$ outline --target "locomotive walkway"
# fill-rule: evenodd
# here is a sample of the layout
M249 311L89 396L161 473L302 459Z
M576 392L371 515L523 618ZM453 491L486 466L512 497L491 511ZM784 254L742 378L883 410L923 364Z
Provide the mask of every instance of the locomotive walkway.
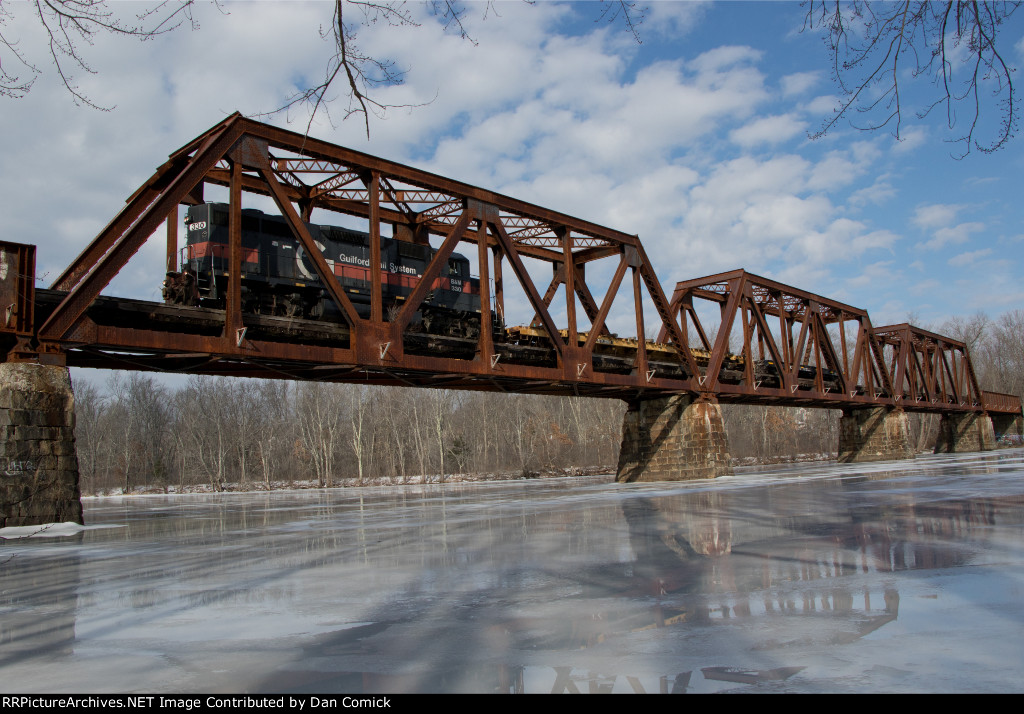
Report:
M619 398L631 404L625 420L619 480L700 478L728 472L728 448L718 404L739 403L843 409L840 458L854 460L908 458L907 411L943 414L941 450L991 449L998 434L1023 430L1019 397L981 391L965 344L906 324L874 328L866 311L739 270L679 283L668 297L638 238L486 190L233 115L173 153L47 291L35 287L35 246L0 241L0 382L0 426L8 431L5 452L0 454L7 479L24 478L23 496L78 473L71 438L71 392L65 368L72 366ZM169 274L178 269L180 207L203 204L208 185L228 188L227 283L222 306L173 305L100 295L102 290L163 224ZM332 322L249 312L243 299L242 194L271 198L343 319ZM387 306L383 297L387 276L379 261L369 260L369 315L361 316L307 228L314 209L357 218L367 225L369 255L380 255L383 223L399 241L437 249L406 299ZM413 321L458 246L475 258L479 280L479 325L492 326L472 338L424 331ZM657 340L618 338L605 325L613 306L634 316L638 337L657 326ZM527 302L533 318L513 327L505 318L506 291ZM543 293L527 269L539 261L550 265L552 277Z

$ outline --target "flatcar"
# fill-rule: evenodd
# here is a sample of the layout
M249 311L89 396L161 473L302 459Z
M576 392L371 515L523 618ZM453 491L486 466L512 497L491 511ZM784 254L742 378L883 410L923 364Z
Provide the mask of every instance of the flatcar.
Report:
M339 309L330 297L302 244L294 237L286 219L254 209L241 210L242 261L241 287L243 312L326 320L342 320ZM228 204L207 203L189 207L185 216L185 247L181 250L180 271L167 272L162 296L168 303L224 308L229 274ZM475 338L479 335L480 311L479 280L471 276L469 262L463 255L453 253L432 288L413 321L413 329L457 337ZM370 316L370 235L338 226L305 224L333 274L361 317ZM432 247L382 237L380 253L384 315L400 306L418 284L436 251Z

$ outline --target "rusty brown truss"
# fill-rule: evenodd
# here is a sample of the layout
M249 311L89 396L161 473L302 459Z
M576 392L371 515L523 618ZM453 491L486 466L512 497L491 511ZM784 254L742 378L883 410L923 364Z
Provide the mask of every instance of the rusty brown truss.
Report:
M273 377L550 394L575 394L632 399L686 391L731 402L829 407L898 406L921 411L1021 411L1018 398L981 392L964 344L905 325L873 329L865 311L740 271L679 283L670 301L664 293L639 238L486 190L234 115L178 150L128 199L125 207L46 290L34 289L34 247L0 242L6 274L0 282L0 355L3 359L185 373ZM167 269L177 269L179 206L203 203L206 185L226 186L229 194L229 283L223 309L171 305L106 296L99 294L160 227L166 225ZM243 310L241 220L243 192L270 197L310 259L343 319L333 323L253 313ZM380 255L381 224L390 224L395 238L425 245L433 237L439 248L406 302L384 309L381 265L370 260L370 316L362 318L339 284L305 224L314 208L367 219L371 255ZM431 287L459 243L476 253L480 276L481 326L502 322L507 281L517 281L534 312L533 323L518 328L482 329L474 339L422 334L409 327ZM613 304L634 314L638 336L651 326L643 302L654 305L658 341L616 338L605 325ZM545 290L538 289L526 267L529 260L549 263L553 278ZM717 338L700 320L699 301L718 306ZM604 266L611 283L599 291L586 278ZM556 325L551 304L560 293L565 302L565 325Z

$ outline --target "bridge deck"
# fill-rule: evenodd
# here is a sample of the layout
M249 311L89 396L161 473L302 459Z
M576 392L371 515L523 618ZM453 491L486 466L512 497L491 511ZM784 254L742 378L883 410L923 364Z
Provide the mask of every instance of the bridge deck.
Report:
M646 340L650 367L662 371L661 386L639 390L627 384L614 384L615 376L634 378L638 347L635 339L600 336L595 344L593 372L606 380L562 380L555 350L535 327L512 328L494 336L495 366L482 375L476 340L410 331L403 334L404 364L380 364L322 363L325 354L351 356L351 330L347 324L255 314L242 315L246 340L286 349L286 358L250 353L243 357L223 353L226 310L104 296L98 297L86 312L96 334L91 344L69 345L65 353L68 366L178 373L326 381L628 399L685 390L691 383L673 346ZM751 390L744 384L742 356L730 354L719 368L716 397L720 402L834 408L847 406L890 405L921 412L978 411L977 406L919 400L901 402L886 393L871 395L859 384L852 395L836 391L837 374L826 378L830 385L818 391L811 367L804 366L804 377L797 380L795 391L783 389L778 374L761 372L762 383ZM67 295L64 291L36 290L35 319L41 326ZM1000 413L1019 413L1021 404L1014 396L983 392L985 410ZM415 366L417 356L435 364L441 358L451 370L441 372ZM705 380L712 353L694 348L696 359ZM200 343L204 350L183 350L183 346ZM577 339L582 346L589 334L581 332Z

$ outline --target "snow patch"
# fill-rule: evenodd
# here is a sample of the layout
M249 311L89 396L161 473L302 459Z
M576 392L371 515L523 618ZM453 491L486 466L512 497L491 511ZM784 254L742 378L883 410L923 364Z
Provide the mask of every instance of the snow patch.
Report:
M8 527L0 528L0 539L21 539L33 537L59 537L70 536L86 530L125 527L121 525L107 525L85 526L72 522L54 523L26 526Z

